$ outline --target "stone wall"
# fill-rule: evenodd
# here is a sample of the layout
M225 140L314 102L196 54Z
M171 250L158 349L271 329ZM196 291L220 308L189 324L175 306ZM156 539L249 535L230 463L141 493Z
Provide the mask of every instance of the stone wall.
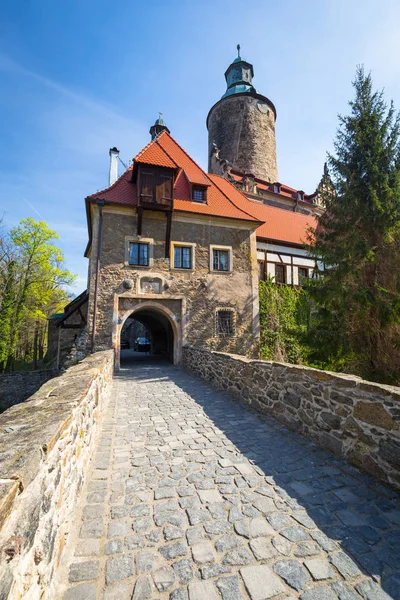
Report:
M208 132L209 172L214 173L214 165L211 159L213 144L215 142L220 151L220 157L228 161L234 168L245 174L250 174L258 178L272 182L279 182L277 165L275 131L275 114L271 107L266 103L263 96L246 93L232 95L221 100L211 108L207 122ZM258 109L260 104L262 109Z
M186 219L174 213L172 223L171 242L189 242L195 244L194 268L189 270L172 268L170 261L165 258L166 219L164 214L157 215L156 211L144 211L141 240L154 240L151 245L152 261L148 267L133 267L128 264L127 255L129 241L141 241L136 237L137 221L135 209L106 207L103 210L103 228L97 312L96 339L96 350L113 347L113 323L118 322L128 309L133 310L150 295L142 292L140 279L155 278L162 282L156 300L172 311L176 320L184 330L184 338L187 343L217 350L253 355L258 355L258 287L255 231L251 231L252 224L240 228L235 222L213 219L212 225L209 218L199 215ZM215 336L215 311L218 306L234 309L236 316L236 336L230 338ZM232 247L233 259L233 272L210 272L210 245ZM90 294L88 318L87 339L90 344L93 319L95 276L95 260L90 261ZM93 229L93 254L97 253L97 240L98 216L95 217ZM185 299L185 315L179 301L178 297ZM130 288L123 287L129 281ZM175 309L169 306L175 302Z
M53 369L41 370L21 372L8 373L0 375L0 413L11 407L24 401L37 391L41 385L58 374L57 370Z
M183 351L183 365L198 376L250 405L255 409L276 419L291 429L311 437L320 445L400 491L400 388L368 382L355 376L333 373L305 367L250 359L240 356L208 351L187 346Z
M57 597L54 592L55 574L62 558L80 491L82 488L95 437L108 397L113 371L113 351L104 351L90 356L81 363L70 368L62 375L47 382L25 403L12 407L0 416L0 599L51 600Z

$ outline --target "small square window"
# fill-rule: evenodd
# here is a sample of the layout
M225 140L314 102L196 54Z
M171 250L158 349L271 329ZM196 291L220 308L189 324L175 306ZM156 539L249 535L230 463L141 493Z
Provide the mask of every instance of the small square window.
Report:
M192 246L174 246L174 268L191 269L192 267Z
M218 336L229 337L234 337L235 333L234 311L230 310L225 310L219 309L216 313L216 333Z
M229 271L230 267L229 262L230 254L229 250L223 250L213 249L213 270L220 271Z
M131 242L129 245L129 264L136 266L149 266L149 244L143 243Z
M192 200L198 202L203 202L204 200L204 190L199 188L193 188L192 193Z
M280 284L284 284L286 281L286 269L285 265L280 264L276 264L275 267L275 282Z

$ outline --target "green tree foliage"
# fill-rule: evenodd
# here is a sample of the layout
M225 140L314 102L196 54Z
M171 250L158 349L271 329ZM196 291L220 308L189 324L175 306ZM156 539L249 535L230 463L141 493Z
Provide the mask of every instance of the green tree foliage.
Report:
M315 257L320 257L325 266L320 279L310 285L309 291L316 307L312 331L310 360L316 365L353 372L370 379L400 383L400 153L399 120L392 103L389 107L385 104L383 93L373 91L371 76L365 74L362 68L358 68L354 82L355 98L350 103L350 115L339 117L340 123L335 142L335 154L328 157L334 188L324 193L325 213L321 216L315 237L310 239L310 249Z
M64 286L72 283L74 277L63 266L63 253L53 242L58 238L56 232L49 229L46 223L28 218L21 221L18 227L12 228L7 237L3 235L0 241L0 280L1 284L0 301L0 370L11 369L14 361L29 362L43 356L48 317L60 308L69 299ZM33 346L39 351L40 357L33 356Z
M260 326L261 334L260 341L261 357L265 359L293 363L301 363L305 360L307 347L304 342L307 336L310 318L310 303L304 290L286 285L277 285L270 281L259 281Z

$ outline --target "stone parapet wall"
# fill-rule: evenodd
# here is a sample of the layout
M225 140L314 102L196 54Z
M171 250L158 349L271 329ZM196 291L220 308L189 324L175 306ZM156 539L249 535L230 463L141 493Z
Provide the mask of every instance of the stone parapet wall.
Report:
M93 354L58 377L47 382L25 403L14 406L0 416L0 600L18 598L22 600L55 599L54 581L71 528L77 501L84 482L86 469L90 459L98 427L108 399L114 364L114 351L106 351Z
M183 366L198 376L250 405L255 409L276 419L291 429L311 437L321 446L371 474L378 479L400 491L400 388L365 381L355 376L328 372L306 367L266 361L248 359L242 356L227 354L188 346L183 349Z
M0 375L0 413L14 405L24 401L37 391L44 383L58 374L57 369L49 369L45 370L41 370L21 372L8 373Z

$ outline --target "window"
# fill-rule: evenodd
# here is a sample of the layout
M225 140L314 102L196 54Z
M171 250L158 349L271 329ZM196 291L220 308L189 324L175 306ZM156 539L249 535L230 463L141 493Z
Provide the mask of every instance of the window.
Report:
M309 268L299 267L299 284L302 285L306 282L304 281L309 278L309 274L308 269Z
M129 246L129 264L137 266L149 266L149 244L143 243L131 242Z
M192 199L193 201L202 202L204 201L205 193L203 189L199 188L193 188L192 193Z
M213 249L213 270L220 271L230 271L229 264L229 250L223 250Z
M234 311L230 310L218 309L216 312L216 334L220 336L227 337L231 337L235 335L235 330Z
M275 264L275 282L280 284L284 284L286 281L286 269L285 265L279 264Z
M192 246L174 246L174 268L191 269L192 267Z

